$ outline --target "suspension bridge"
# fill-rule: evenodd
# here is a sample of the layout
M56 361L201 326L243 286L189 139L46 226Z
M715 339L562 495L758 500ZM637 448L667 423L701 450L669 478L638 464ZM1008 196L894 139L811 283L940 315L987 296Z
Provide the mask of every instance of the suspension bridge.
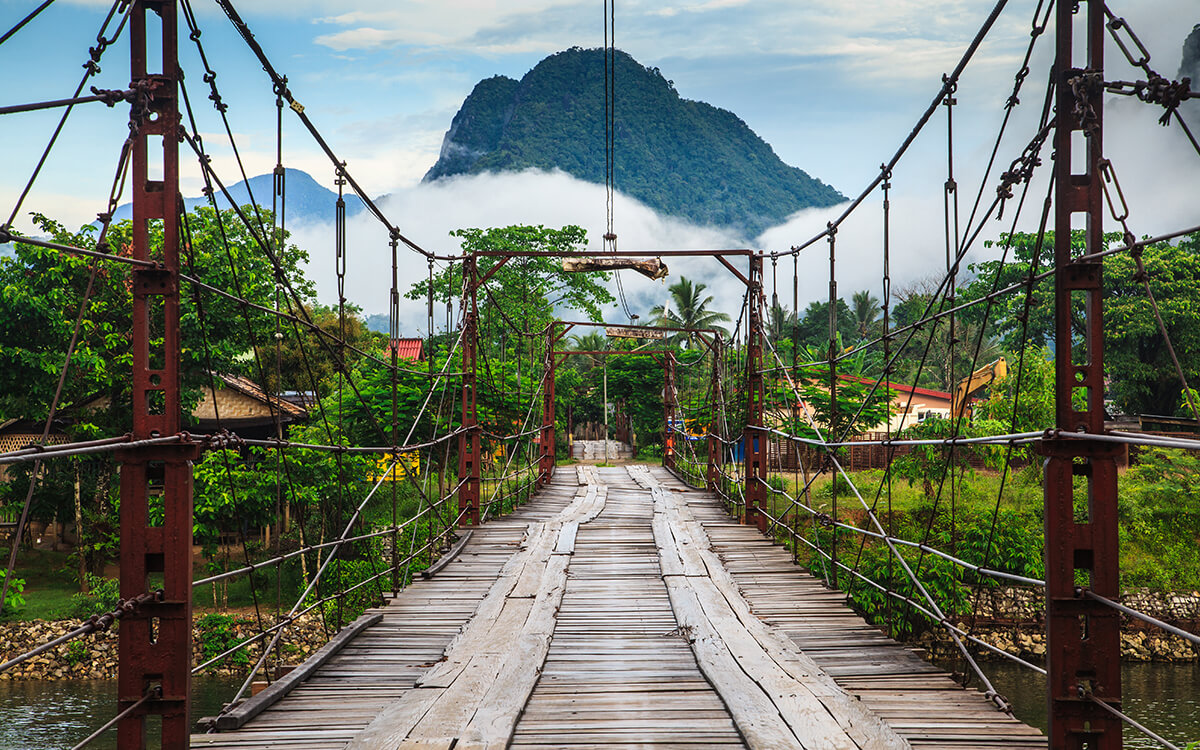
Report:
M34 500L60 464L98 461L119 475L120 605L35 648L6 655L1 672L119 623L118 699L112 717L77 747L115 730L118 747L336 748L661 747L946 748L988 747L1119 748L1131 732L1170 748L1179 746L1123 710L1119 637L1123 617L1200 646L1197 634L1120 604L1117 465L1128 445L1196 450L1194 440L1111 429L1105 422L1104 259L1130 256L1184 393L1192 393L1141 260L1145 250L1200 231L1197 225L1139 240L1104 145L1104 97L1126 94L1154 108L1200 152L1184 113L1191 82L1165 79L1130 26L1102 0L1035 3L1029 41L969 218L961 221L953 123L959 80L1009 4L999 0L898 151L823 232L786 250L617 250L611 215L601 254L583 248L439 252L421 247L364 191L231 1L215 0L263 69L279 120L273 196L238 206L213 159L185 81L203 81L220 133L236 133L190 0L117 0L103 19L80 84L70 98L0 107L5 117L50 108L63 114L0 236L23 252L77 262L70 331L39 436L0 455L0 465L28 472L3 589L7 594ZM943 366L966 377L979 370L984 326L966 327L1015 299L1026 323L1039 293L1053 299L1054 422L1021 429L1017 395L1005 430L970 432L966 409L952 410L949 434L924 439L902 432L916 388L876 439L854 438L876 402L890 403L900 351L921 351L915 384L939 332L975 339ZM563 338L595 321L512 319L497 287L506 276L539 278L531 262L562 263L564 274L617 273L631 270L657 275L670 258L702 259L746 289L733 330L653 327L698 344L569 349ZM591 394L558 392L559 368L567 356L638 359L652 375L640 392L661 414L662 465L561 465L565 407ZM25 237L12 228L73 109L129 104L129 136L117 149L114 181L95 234ZM892 319L890 190L907 151L943 112L947 139L945 276L914 321ZM284 117L294 117L330 159L338 187L335 254L339 324L321 326L287 265ZM106 402L122 428L81 439L50 439L56 417L80 368L78 352L92 334L88 310L109 285L126 295L130 375ZM1028 588L1044 599L1046 663L1029 662L989 643L930 580L935 561L975 593L996 585ZM390 265L390 344L365 349L348 336L344 275L357 256L346 240L346 190L384 230ZM838 229L860 219L879 225L883 332L846 350L837 337ZM1038 577L993 558L1001 496L1015 462L1034 450L1044 462L1045 575ZM188 388L216 395L222 349L214 340L235 328L273 423L267 435L241 434L228 415L204 433L184 429ZM933 521L953 517L960 460L984 448L999 456L1000 487L982 557L931 543ZM1010 237L1043 188L1033 263L1016 283L986 278L990 290L966 301L956 297L965 259L989 221L1005 215ZM256 635L197 659L192 632L195 590L242 578L254 593ZM242 561L203 579L193 574L194 486L201 465L230 498ZM820 242L828 248L829 340L825 360L804 361L793 329L767 333L782 277L798 309L798 277L825 268ZM426 259L429 331L444 300L450 335L423 363L399 357L400 252ZM940 460L928 477L932 517L922 539L898 535L891 510L893 458L920 448ZM1047 675L1048 734L1017 720L978 662L985 653ZM245 654L249 675L217 716L197 717L191 708L191 677ZM282 346L290 340L310 386L314 427L301 438L283 429ZM1035 126L1012 143L1010 115L1020 106L1035 48L1052 38L1055 55ZM886 634L919 619L949 642L962 674L946 673ZM294 511L297 543L250 551L247 509L271 494L277 524ZM331 639L306 662L289 666L280 641L304 617L321 617ZM193 155L212 211L207 227L180 199L181 152ZM131 48L128 89L87 88L122 36ZM847 362L867 350L881 363L849 407L838 396ZM883 457L882 478L866 480L846 465L864 447ZM606 75L608 186L611 205L614 82ZM185 79L179 59L182 29L204 71ZM262 258L268 282L250 277L235 236ZM1119 49L1134 81L1119 80L1106 69L1105 48ZM849 603L854 591L882 601L869 624ZM35 29L46 0L0 38ZM282 570L298 566L303 574L286 605ZM127 190L134 209L129 226L112 221ZM1018 389L1027 366L1024 347L1012 367ZM317 359L332 363L322 394ZM1104 223L1122 228L1119 240L1105 240ZM361 617L342 616L366 600Z

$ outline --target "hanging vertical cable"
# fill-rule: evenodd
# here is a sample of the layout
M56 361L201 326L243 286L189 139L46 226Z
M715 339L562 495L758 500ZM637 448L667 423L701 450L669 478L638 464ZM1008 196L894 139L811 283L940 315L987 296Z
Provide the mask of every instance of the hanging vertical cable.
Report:
M615 198L615 73L616 64L615 47L615 0L604 0L604 78L605 94L604 98L605 150L605 179L606 231L603 237L605 252L615 252L617 236L615 232L614 208ZM614 274L619 299L626 316L632 320L633 315L624 291L620 271L616 270Z

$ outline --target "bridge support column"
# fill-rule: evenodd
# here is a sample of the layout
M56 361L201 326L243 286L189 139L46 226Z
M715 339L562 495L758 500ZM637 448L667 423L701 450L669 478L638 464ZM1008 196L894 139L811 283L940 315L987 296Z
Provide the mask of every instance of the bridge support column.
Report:
M549 483L554 471L556 458L555 411L555 398L556 356L554 351L557 338L555 326L551 325L548 335L546 362L545 366L547 371L543 395L543 416L540 437L540 456L538 486L544 486Z
M120 567L121 598L138 604L122 620L119 633L118 710L133 710L118 723L118 747L122 750L144 749L148 741L147 715L161 715L160 738L153 743L172 748L187 748L191 729L189 710L192 656L192 461L200 454L197 446L189 441L173 444L129 449L121 452ZM132 255L135 259L156 261L156 266L136 266L132 272L132 433L135 440L176 435L181 431L179 267L180 227L178 128L177 6L175 0L134 0L129 17L131 44L131 88L139 93L132 104L131 125L133 133L131 181L133 201ZM151 248L150 222L162 221L162 248ZM159 62L148 59L152 48L162 51Z
M747 373L747 406L746 425L743 432L744 454L744 489L745 511L743 523L756 525L761 532L767 532L768 522L762 511L767 495L767 434L764 430L764 399L762 327L762 298L763 256L759 253L750 256L748 295Z
M1122 746L1122 722L1094 701L1121 707L1119 613L1082 595L1084 587L1113 600L1119 596L1116 451L1109 445L1083 439L1050 438L1042 442L1045 464L1046 605L1049 745L1057 750L1116 750ZM1075 260L1103 250L1102 124L1105 9L1102 0L1083 0L1078 11L1086 26L1086 64L1077 68L1073 57L1074 3L1060 3L1057 12L1054 263L1058 271L1055 277L1056 424L1063 432L1091 434L1104 433L1103 387L1102 266L1098 260ZM1072 221L1078 213L1084 216L1082 247L1073 247ZM1082 173L1074 173L1071 151L1080 145L1086 149ZM1085 402L1081 410L1074 407L1076 394Z
M478 316L476 294L478 281L476 259L473 255L468 255L463 262L463 302L464 318L462 340L462 349L461 432L458 439L460 488L458 493L459 511L469 525L478 525L480 521L481 438L477 415L476 365L477 351L477 326Z
M719 486L720 468L723 458L723 447L720 441L725 431L721 429L718 417L723 401L720 376L721 368L721 342L720 337L716 336L711 347L713 358L713 368L710 384L710 393L712 397L711 411L707 428L707 449L706 488L712 492L716 492Z
M674 470L676 465L675 456L677 440L675 421L677 417L677 408L675 374L675 360L672 353L668 352L664 356L664 389L663 393L664 413L664 442L663 465L669 470Z

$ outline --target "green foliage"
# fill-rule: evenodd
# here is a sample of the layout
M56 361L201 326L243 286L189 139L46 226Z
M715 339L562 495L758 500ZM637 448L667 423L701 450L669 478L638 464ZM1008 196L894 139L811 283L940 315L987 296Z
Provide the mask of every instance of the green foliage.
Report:
M514 225L509 227L460 229L451 232L451 236L460 238L463 254L476 254L478 279L491 275L483 288L476 292L480 314L481 340L489 340L488 332L494 328L498 331L515 323L527 332L537 332L556 318L555 310L568 309L580 312L590 320L601 320L602 308L615 300L602 283L609 276L602 272L568 272L563 269L561 258L511 258L499 266L501 258L477 255L486 252L548 252L581 253L586 249L586 231L571 224L558 229L535 226ZM459 265L453 265L433 276L434 300L461 299L463 290L463 268ZM407 298L417 300L426 299L429 292L429 280L423 279L414 283L406 294Z
M801 348L798 359L813 363L799 366L796 387L799 397L808 405L808 410L799 409L785 419L786 427L792 434L811 439L819 439L820 433L810 423L809 414L827 439L834 441L861 434L888 420L893 392L882 386L874 387L872 380L863 378L866 360L865 350L837 364L836 404L830 393L830 366L820 363L827 359L826 352L814 346ZM796 398L788 393L788 381L777 381L768 400L780 404L795 404ZM836 345L839 351L843 348L840 335Z
M899 538L925 540L928 527L928 544L935 548L952 552L960 558L998 570L1033 578L1043 576L1040 508L990 507L982 495L974 500L964 497L965 504L952 526L947 513L932 514L932 498L882 521ZM929 593L949 617L969 614L976 586L991 587L1002 584L991 578L972 576L953 562L901 545L897 549ZM861 537L841 531L839 535L842 561L876 583L925 605L924 599L884 543L869 539L859 552ZM842 572L838 584L850 593L854 604L875 623L888 626L894 636L905 638L935 626L926 616L902 602ZM808 564L814 575L823 575L822 561L812 552ZM832 530L820 529L816 535L825 550L832 542ZM859 526L867 525L861 514L850 514Z
M8 583L8 590L3 602L0 605L0 614L13 614L22 609L25 605L25 600L23 594L25 587L25 580L14 575ZM4 579L0 578L0 585L4 583Z
M12 256L0 258L0 418L43 418L57 385L57 379L94 262L89 259L16 242ZM107 411L117 427L128 410L132 294L128 269L120 264L98 264L91 295L84 313L60 408L100 395L111 398ZM275 301L275 273L265 253L230 211L220 215L202 206L186 217L188 239L182 260L185 272L221 289L235 290L254 303L269 306ZM211 294L204 299L202 316L191 289L185 287L180 300L184 387L189 391L188 403L195 403L211 369L222 373L249 374L242 358L251 343L237 303ZM48 217L36 215L39 229L57 243L96 250L97 239L91 226L74 233ZM308 254L286 243L286 236L275 251L303 300L316 292L300 270ZM132 223L125 221L112 226L106 238L107 248L120 255L130 254ZM275 324L265 316L252 316L251 335L258 341L270 340ZM161 222L152 222L149 242L153 254L161 244Z
M351 303L345 306L344 324L337 308L314 303L303 307L308 319L328 336L320 337L308 329L288 324L281 325L278 353L278 361L274 339L260 339L257 349L257 356L264 365L263 372L266 389L273 393L290 390L301 391L315 391L324 396L331 392L338 371L338 358L344 354L346 366L355 366L362 358L354 349L368 351L381 345L385 337L369 330L359 308ZM340 338L347 342L344 351L334 342ZM259 377L256 371L251 378L258 383ZM387 356L382 356L383 361L389 361Z
M714 329L720 332L723 337L728 337L727 332L718 324L731 321L726 313L710 310L709 306L713 301L713 297L702 295L708 285L701 283L694 283L682 275L679 281L669 286L670 306L660 305L651 308L649 314L654 325L677 328L702 329ZM681 344L686 348L690 348L696 335L678 331L667 338L674 344Z
M69 606L69 616L78 619L83 619L95 615L110 612L115 609L120 598L120 584L118 580L101 577L90 573L85 573L88 593L77 593L72 596Z
M699 223L733 227L753 237L801 208L831 206L845 199L837 191L780 160L773 150L733 113L681 97L657 68L645 68L624 52L617 52L615 75L621 88L615 114L615 187L659 211ZM605 175L604 50L573 48L544 59L519 82L499 76L479 82L454 119L454 145L426 175L426 181L461 173L559 169L581 179L602 184Z
M1148 282L1188 382L1200 381L1200 233L1182 239L1174 246L1164 243L1146 246L1140 253L1146 276L1140 274L1135 253L1118 252L1103 259L1105 364L1112 399L1123 413L1172 415L1182 406L1181 383L1160 330L1142 278ZM1037 346L1049 346L1054 340L1054 311L1053 278L1047 278L1031 284L1028 307L1025 293L1006 295L992 305L988 335L996 336L1006 350L1016 352L1026 340ZM995 286L1005 287L1024 282L1029 276L1052 266L1054 236L1049 231L1040 247L1035 234L1002 235L995 244L1011 246L1009 261L991 260L969 266L976 277L960 291L960 302L983 297ZM1077 299L1073 311L1075 341L1082 341L1086 317L1081 300ZM968 321L978 325L988 305L977 305L965 314ZM1077 252L1085 245L1082 229L1072 235L1072 248ZM1124 241L1120 234L1105 234L1104 247Z
M810 362L827 359L825 351L829 341L829 301L814 301L807 306L800 317L798 329L798 340L802 351L806 347L813 352L820 352ZM836 330L839 341L856 341L858 337L856 316L844 300L839 297L835 302L836 320ZM803 361L804 353L797 356Z
M1130 253L1117 253L1104 260L1105 308L1105 366L1112 380L1111 397L1126 414L1172 415L1181 404L1181 382L1155 318L1153 308L1140 279L1135 258ZM1200 383L1200 235L1191 235L1176 246L1152 245L1142 251L1142 260L1146 275L1171 342L1189 383Z
M59 428L75 441L124 433L130 429L132 291L130 270L122 264L105 263L16 241L12 254L0 258L0 422L13 418L41 422L48 412L78 316L79 330L58 407ZM189 413L211 381L210 371L258 377L253 358L244 356L257 344L272 341L276 323L267 315L251 315L247 325L240 304L215 294L204 294L202 307L186 280L180 294L181 370L185 413ZM181 263L184 274L268 308L276 303L275 269L267 253L232 214L201 207L186 215ZM116 548L117 468L110 456L71 458L60 470L42 475L30 518L40 521L73 521L77 482L81 516L79 553L87 567L96 572ZM34 216L40 232L56 243L127 256L131 253L132 222L114 224L101 247L92 226L73 232L46 216ZM273 252L302 303L310 302L316 290L300 270L308 256L282 236L275 239ZM27 467L10 469L8 481L0 483L0 503L20 502L29 481ZM162 222L150 223L149 242L151 256L161 253ZM79 305L90 287L86 306Z
M382 600L383 587L390 582L390 577L385 575L322 605L326 620L335 631L355 620L364 613L367 608L379 604ZM378 573L367 560L349 560L335 559L329 563L321 579L319 590L322 596L345 591L368 580Z
M67 644L66 651L63 658L69 666L75 666L85 661L88 655L88 650L86 645L80 640L74 640Z
M238 620L235 616L217 613L209 613L197 619L195 625L200 640L203 660L207 661L242 643L247 639L238 637L235 630ZM224 661L225 665L246 666L250 665L250 655L247 649L243 648L229 655Z
M1118 510L1120 519L1123 583L1165 589L1200 588L1200 489L1195 480L1200 473L1200 457L1187 451L1145 447L1137 456L1135 464L1119 480Z

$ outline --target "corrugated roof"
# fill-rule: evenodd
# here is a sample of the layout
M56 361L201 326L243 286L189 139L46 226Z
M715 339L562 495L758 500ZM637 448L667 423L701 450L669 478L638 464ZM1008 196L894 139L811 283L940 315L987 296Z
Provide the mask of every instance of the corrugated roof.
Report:
M895 381L891 381L886 384L891 390L949 400L951 400L952 394L927 388L911 386ZM874 385L877 381L872 379L842 374L838 379L870 385Z
M418 338L399 338L395 339L391 339L389 348L395 350L398 358L420 361L424 360L423 349L423 341Z

